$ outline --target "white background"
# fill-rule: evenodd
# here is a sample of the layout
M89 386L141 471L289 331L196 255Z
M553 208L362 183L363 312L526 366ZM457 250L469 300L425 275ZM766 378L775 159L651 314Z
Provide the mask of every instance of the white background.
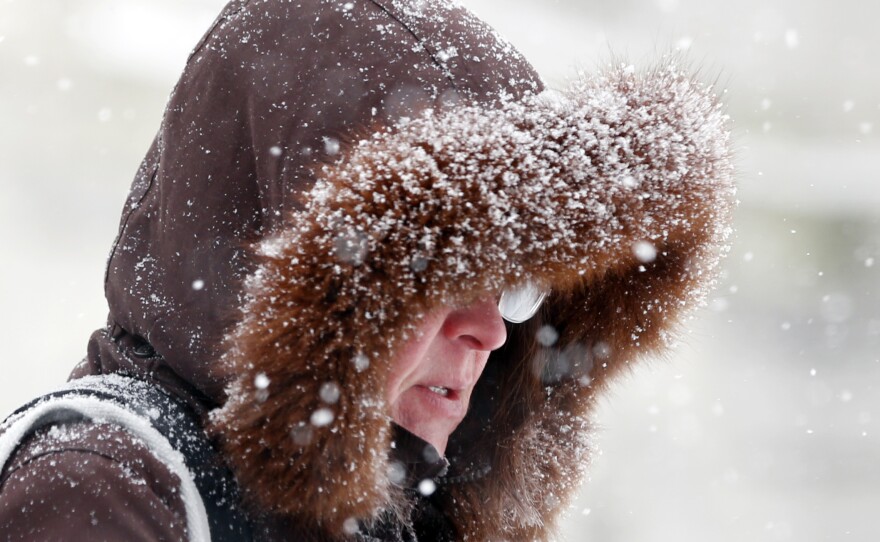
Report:
M880 410L875 388L880 381L880 312L876 300L880 267L880 66L880 4L860 1L720 0L470 0L467 4L520 47L552 86L562 86L577 69L594 70L616 56L643 67L669 49L684 49L706 80L717 80L734 120L740 192L736 239L724 279L708 307L691 323L683 345L666 359L645 363L619 382L596 414L598 429L591 477L572 509L562 535L572 541L880 541ZM103 268L130 181L158 125L164 103L189 50L222 6L222 0L0 0L0 344L3 348L0 411L5 412L35 394L57 385L85 351L88 334L104 322Z

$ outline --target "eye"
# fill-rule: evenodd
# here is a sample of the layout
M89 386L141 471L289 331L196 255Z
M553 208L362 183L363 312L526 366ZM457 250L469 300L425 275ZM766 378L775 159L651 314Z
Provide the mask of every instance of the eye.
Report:
M549 292L545 289L541 288L532 282L528 282L514 289L507 289L503 291L499 299L498 305L499 311L504 319L512 323L521 323L526 321L535 315Z

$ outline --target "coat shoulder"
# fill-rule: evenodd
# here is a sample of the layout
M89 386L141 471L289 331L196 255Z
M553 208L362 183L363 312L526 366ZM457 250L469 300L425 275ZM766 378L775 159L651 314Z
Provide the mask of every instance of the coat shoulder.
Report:
M81 421L51 426L38 431L23 441L10 458L0 477L0 531L8 534L10 540L27 540L64 537L75 531L87 539L128 539L135 532L144 540L186 540L186 525L184 507L179 490L179 480L166 465L151 453L146 444L122 428L114 425Z

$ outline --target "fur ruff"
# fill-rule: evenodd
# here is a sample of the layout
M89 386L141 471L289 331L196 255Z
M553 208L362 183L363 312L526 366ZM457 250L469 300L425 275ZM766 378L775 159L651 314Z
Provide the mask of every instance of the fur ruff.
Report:
M545 93L493 109L467 107L425 114L352 145L339 163L325 166L287 231L260 244L260 268L249 282L249 298L239 325L229 337L227 360L240 377L229 389L230 400L211 422L251 503L260 508L296 518L342 537L346 519L368 520L404 501L389 477L390 422L383 396L389 361L424 315L440 304L467 303L482 293L533 280L553 290L538 316L523 324L510 326L508 343L489 360L495 376L481 380L473 399L492 403L489 417L466 419L449 443L463 464L488 465L488 475L440 487L439 495L462 540L543 540L552 536L556 520L583 479L589 455L589 412L611 376L636 358L664 350L684 313L702 302L725 250L734 198L727 116L711 88L698 83L671 62L640 75L625 66L576 82L565 93ZM338 399L320 391L329 383L340 391Z

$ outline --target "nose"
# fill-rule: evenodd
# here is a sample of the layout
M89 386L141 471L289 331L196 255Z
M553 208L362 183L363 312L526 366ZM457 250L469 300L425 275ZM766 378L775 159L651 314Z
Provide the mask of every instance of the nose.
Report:
M487 296L466 307L454 310L448 314L441 329L448 340L464 342L470 349L482 351L490 351L501 347L506 340L506 328L496 301L492 296Z

